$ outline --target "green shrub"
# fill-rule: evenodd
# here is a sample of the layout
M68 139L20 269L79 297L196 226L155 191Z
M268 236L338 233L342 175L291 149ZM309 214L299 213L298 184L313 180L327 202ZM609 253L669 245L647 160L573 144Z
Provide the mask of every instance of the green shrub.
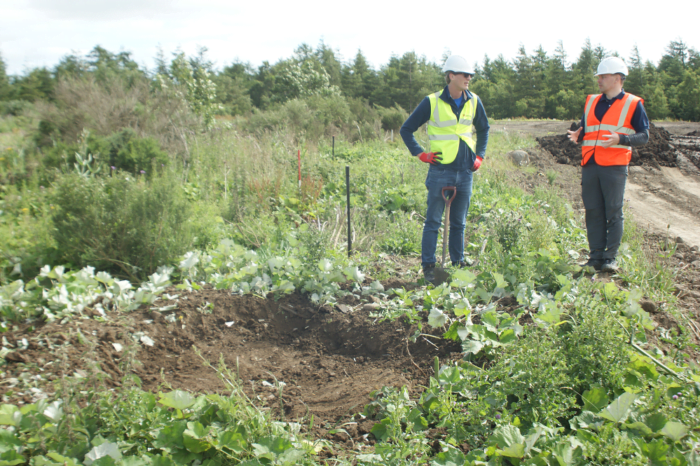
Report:
M107 173L110 167L137 175L143 170L150 177L154 171L168 164L169 160L168 154L162 150L158 141L149 137L139 137L133 129L125 128L107 137L103 137L90 133L85 139L74 143L67 143L56 138L45 152L44 164L49 167L58 168L63 168L67 171L72 171L76 159L75 154L79 153L83 156L91 154L102 168L103 173ZM35 139L39 145L43 144L45 138L52 134L51 123L42 120L39 125L39 130Z
M6 115L19 116L25 113L29 109L33 108L33 104L31 102L20 100L12 100L10 101L0 102L0 115Z
M385 130L399 130L408 117L408 113L396 103L394 107L386 108L377 105L378 112L380 116L382 124L382 128Z
M144 178L118 175L104 178L86 178L71 174L58 178L53 201L57 209L53 219L56 245L68 263L78 267L89 265L134 279L143 278L154 272L158 266L168 264L198 243L207 243L206 235L211 234L213 218L206 216L196 216L181 187L165 177L155 177L151 183L147 183Z

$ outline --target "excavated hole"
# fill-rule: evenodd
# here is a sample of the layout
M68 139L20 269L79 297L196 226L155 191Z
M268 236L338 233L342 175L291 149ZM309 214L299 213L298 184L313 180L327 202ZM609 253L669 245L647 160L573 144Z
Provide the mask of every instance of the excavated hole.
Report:
M277 301L250 296L235 296L225 291L205 290L180 297L176 315L184 317L175 323L168 322L160 312L144 311L141 320L153 320L147 324L139 324L135 330L145 331L157 343L152 347L141 349L137 358L144 364L138 371L146 389L156 390L161 382L161 371L172 387L207 393L226 392L227 388L214 371L204 367L192 349L194 344L208 360L216 364L221 355L228 369L237 374L246 393L288 420L305 418L312 414L320 426L325 422L332 424L362 410L369 401L370 392L386 386L406 386L414 392L426 384L436 355L443 361L461 350L457 343L422 337L412 344L408 339L415 331L415 327L399 321L376 323L362 310L345 314L337 310L320 309L300 295L291 295ZM284 382L280 397L277 382ZM210 310L205 308L206 303L211 303Z

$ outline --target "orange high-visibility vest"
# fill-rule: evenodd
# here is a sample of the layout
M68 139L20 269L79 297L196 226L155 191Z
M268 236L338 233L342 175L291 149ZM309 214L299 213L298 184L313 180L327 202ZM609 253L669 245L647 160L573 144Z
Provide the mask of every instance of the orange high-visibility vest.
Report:
M607 139L602 136L614 133L632 135L637 133L631 124L632 117L638 104L642 99L626 92L622 99L616 99L603 117L602 121L597 120L594 109L602 95L588 95L586 103L584 117L586 132L583 139L582 150L582 160L581 165L585 165L591 157L595 154L595 162L602 166L625 166L629 164L632 154L631 146L621 145L616 145L606 148L600 146L599 144Z

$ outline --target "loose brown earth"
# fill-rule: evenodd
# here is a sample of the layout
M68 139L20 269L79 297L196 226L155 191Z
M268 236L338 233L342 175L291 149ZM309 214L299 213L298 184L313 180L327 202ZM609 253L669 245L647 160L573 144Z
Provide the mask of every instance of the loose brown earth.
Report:
M301 420L313 415L317 426L327 428L360 412L370 400L370 392L386 386L405 386L414 393L427 382L435 357L445 360L459 354L461 346L454 342L422 336L412 342L416 327L401 320L380 322L370 316L372 304L351 296L344 298L342 307L314 306L305 297L295 294L277 300L234 295L227 291L209 289L196 292L174 292L173 299L158 301L157 306L176 305L176 309L164 312L142 309L129 315L110 315L110 322L101 322L87 318L64 324L47 324L31 332L21 331L6 334L9 341L28 337L29 349L12 354L19 359L10 364L10 370L33 363L43 368L42 378L59 380L64 375L102 375L108 388L118 386L127 371L135 373L141 380L145 389L156 391L165 387L201 393L224 393L232 390L213 368L206 368L197 353L217 367L220 357L248 395L279 415L282 408L284 419ZM15 399L20 395L4 384L0 392ZM26 392L19 398L24 402L33 402L36 393ZM150 338L154 344L147 346L142 336ZM134 361L127 355L137 351ZM166 320L167 315L175 316L174 321Z

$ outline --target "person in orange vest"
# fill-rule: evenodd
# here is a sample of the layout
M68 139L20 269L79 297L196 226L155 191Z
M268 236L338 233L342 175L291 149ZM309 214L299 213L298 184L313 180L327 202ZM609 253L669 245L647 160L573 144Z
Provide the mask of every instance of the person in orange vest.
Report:
M642 99L623 90L624 81L628 73L628 68L620 58L612 57L602 60L598 67L596 75L601 94L588 96L580 127L575 131L568 131L568 138L575 143L582 142L582 198L585 209L587 235L589 243L589 260L585 265L604 272L616 272L618 268L616 258L623 234L623 206L626 181L633 147L647 143L649 138L649 123Z

